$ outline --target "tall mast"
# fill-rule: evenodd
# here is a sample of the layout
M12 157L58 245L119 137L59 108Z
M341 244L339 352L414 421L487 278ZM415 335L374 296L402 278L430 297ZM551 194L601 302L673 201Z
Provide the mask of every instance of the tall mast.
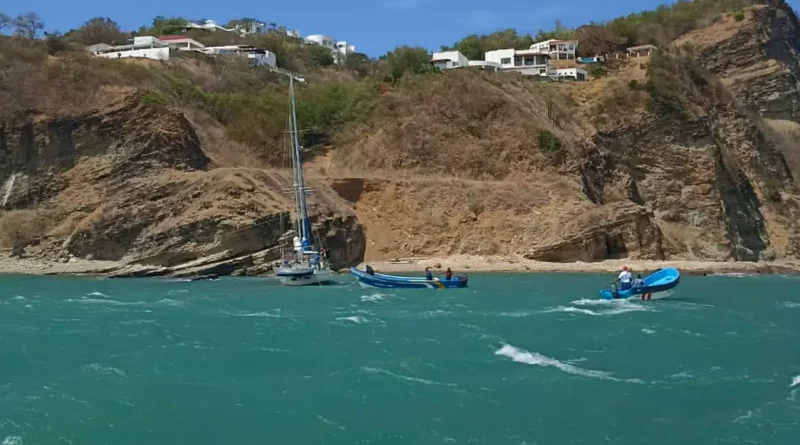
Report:
M295 202L298 207L298 214L299 222L297 229L300 233L301 244L304 249L310 247L310 233L311 233L306 200L306 189L304 184L299 137L299 131L297 123L294 88L293 84L294 78L290 75L290 91L292 119L294 150L293 156L294 164L294 182L296 198Z

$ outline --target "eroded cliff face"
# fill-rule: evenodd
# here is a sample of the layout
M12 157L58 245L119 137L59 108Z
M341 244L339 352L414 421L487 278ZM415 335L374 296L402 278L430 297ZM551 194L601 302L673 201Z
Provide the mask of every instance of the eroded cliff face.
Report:
M750 109L757 112L764 118L800 121L800 22L791 7L783 1L765 0L762 4L746 9L744 21L737 22L731 17L725 17L715 23L687 34L673 43L673 47L689 45L697 49L697 60L710 71L738 97Z
M516 254L543 261L592 261L610 258L667 258L724 260L769 260L800 255L798 188L786 158L786 146L754 109L780 109L779 96L794 87L791 73L756 89L718 80L684 52L662 58L661 66L649 76L650 58L633 59L607 78L583 84L547 86L496 73L448 72L421 88L411 86L378 104L383 112L367 124L379 130L347 140L361 160L346 164L360 174L385 173L380 180L342 182L333 188L353 203L368 233L367 257L376 259L461 253ZM704 65L728 63L731 75L745 75L753 54L724 53L734 47L748 51L782 47L795 51L791 33L797 18L783 7L759 6L748 10L744 24L727 17L711 26L713 33L687 39L708 44L714 54ZM537 130L547 130L558 138L567 152L563 163L552 162ZM762 33L758 44L739 34L749 29ZM659 87L643 86L652 75L662 77ZM417 94L437 98L419 107ZM740 96L749 93L752 100L740 105ZM420 179L444 175L451 179ZM791 118L783 113L764 116ZM389 133L386 122L397 123ZM469 91L469 99L458 96Z
M280 257L280 240L292 226L287 211L292 205L283 191L290 182L290 172L246 168L215 168L206 155L192 125L178 110L144 105L140 93L125 91L111 96L115 99L78 115L53 117L31 114L26 120L4 123L0 135L0 172L2 204L6 212L31 208L50 220L45 235L29 243L28 254L67 259L71 256L99 260L114 260L160 267L229 274L261 273L269 270L270 262ZM364 257L364 234L351 208L323 183L311 183L316 191L311 203L314 231L330 250L332 265L342 267L359 262Z
M767 260L800 256L800 203L796 175L800 170L800 156L781 127L800 131L797 16L780 1L747 9L743 22L728 16L677 41L665 57L632 59L606 77L591 82L547 84L511 74L455 70L438 75L410 76L381 95L364 120L339 125L325 148L307 162L314 230L327 247L336 268L368 260L461 254L524 256L534 260L564 262L625 258L648 259ZM258 168L259 147L239 147L233 157L224 125L199 109L147 105L140 90L115 90L71 113L31 113L0 125L0 200L5 215L23 211L38 212L48 224L36 224L43 235L26 243L28 255L116 260L149 267L121 274L259 274L268 271L288 228L290 171ZM687 42L692 49L678 51Z

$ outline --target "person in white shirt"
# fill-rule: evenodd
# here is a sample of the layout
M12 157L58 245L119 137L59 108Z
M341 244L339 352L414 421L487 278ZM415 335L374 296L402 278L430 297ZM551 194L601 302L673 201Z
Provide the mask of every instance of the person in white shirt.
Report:
M624 266L617 279L620 283L620 289L625 290L630 289L632 285L632 275L629 270L628 266Z

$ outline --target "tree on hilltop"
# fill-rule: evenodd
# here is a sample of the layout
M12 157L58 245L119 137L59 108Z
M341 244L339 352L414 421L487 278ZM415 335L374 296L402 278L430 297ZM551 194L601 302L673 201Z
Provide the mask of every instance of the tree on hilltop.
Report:
M26 39L34 39L44 28L44 23L36 13L28 13L16 17L13 22L15 29L14 35Z
M181 32L186 27L187 21L186 19L179 17L166 18L162 16L157 16L153 19L151 27L141 27L138 32L139 35L150 35L157 36L175 34Z
M6 14L0 12L0 33L4 28L12 26L13 22L12 18Z
M107 17L95 17L85 22L80 28L69 35L70 39L79 41L85 45L91 45L100 43L113 44L125 44L129 36L129 34L123 32L115 21Z
M429 72L433 69L430 63L430 55L426 49L421 47L399 46L385 56L388 65L389 75L392 81L397 82L405 73L418 73Z
M308 50L310 54L310 58L314 65L322 67L330 66L334 64L334 57L331 49L323 46L315 45L309 45Z
M347 55L344 62L344 67L362 76L368 75L371 71L371 61L369 57L365 54L356 52Z
M238 19L231 20L223 27L230 29L234 29L240 27L246 28L250 26L255 23L261 22L255 18L245 17Z

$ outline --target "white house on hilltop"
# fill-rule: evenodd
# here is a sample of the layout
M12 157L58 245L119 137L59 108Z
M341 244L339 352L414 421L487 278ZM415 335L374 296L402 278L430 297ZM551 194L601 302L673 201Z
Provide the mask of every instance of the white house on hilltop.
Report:
M530 46L530 50L535 50L542 53L546 53L553 59L559 60L564 59L575 59L578 45L578 40L561 40L551 39L544 41L535 43Z
M539 76L548 76L552 75L551 63L549 54L540 52L537 50L526 50L502 49L500 50L490 51L485 53L485 61L490 62L498 63L501 70L518 72L524 75Z
M220 56L233 55L246 57L251 65L258 67L267 66L271 68L276 68L276 55L270 51L247 45L226 45L224 46L205 47L200 51L206 54L213 55L222 55Z
M355 46L349 45L347 41L338 41L331 36L319 34L310 35L305 38L306 43L325 47L331 50L333 55L334 61L337 64L343 63L348 54L353 54L356 50Z
M431 62L433 66L441 70L463 67L469 66L469 60L462 54L458 51L447 51L445 52L439 52L433 53Z
M443 70L466 67L474 67L494 71L500 70L500 65L494 62L481 60L473 61L468 59L458 51L446 51L444 52L436 52L432 54L431 64L438 69Z
M157 60L169 60L171 51L194 51L214 56L220 56L233 55L247 58L250 64L258 67L267 66L273 69L277 67L275 54L269 51L247 45L233 45L206 47L201 43L185 36L164 36L160 39L152 36L142 36L131 39L132 44L117 46L111 46L103 44L93 45L86 49L99 57L116 59L127 58L145 58Z
M436 52L432 54L431 64L441 70L446 70L467 67L476 67L496 71L501 70L505 71L518 72L524 75L545 77L555 80L577 80L582 81L588 78L588 72L579 68L552 69L550 58L549 54L540 52L536 50L524 50L504 49L485 53L485 60L471 61L458 51L452 51Z
M193 39L186 36L178 35L164 35L157 38L162 42L166 43L169 47L173 49L185 51L192 50L199 50L205 48L205 45Z
M555 69L552 77L559 80L569 80L584 81L588 79L588 71L578 68L567 68L563 69Z
M130 44L115 46L107 46L93 45L91 50L93 54L99 57L116 59L127 58L145 58L157 60L168 60L170 56L170 48L168 44L152 36L139 36L129 40Z

